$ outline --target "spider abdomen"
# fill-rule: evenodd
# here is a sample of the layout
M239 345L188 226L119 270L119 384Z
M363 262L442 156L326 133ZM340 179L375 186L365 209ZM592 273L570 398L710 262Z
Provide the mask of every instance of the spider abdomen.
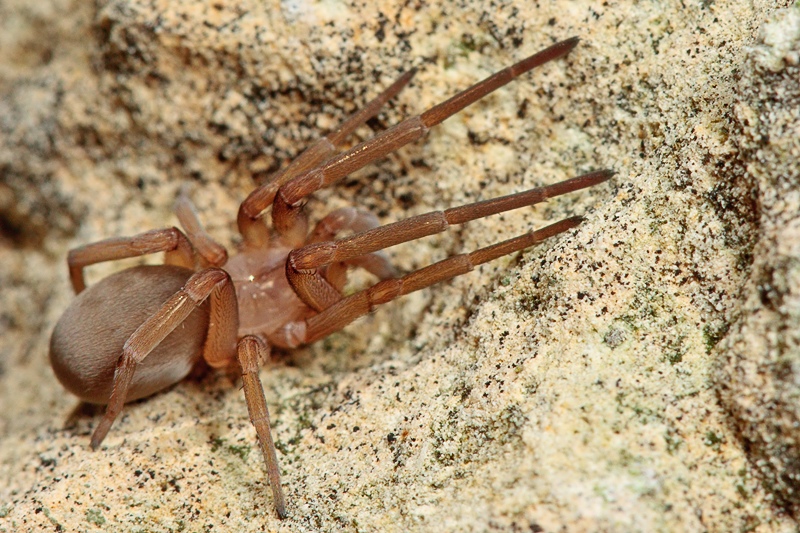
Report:
M184 285L193 271L175 266L159 265L133 267L110 276L93 285L78 295L56 325L50 342L50 361L55 374L64 387L84 401L99 404L108 403L112 388L115 369L125 343L134 331ZM207 302L195 310L151 352L137 368L126 398L130 401L148 396L182 380L201 358L209 320L209 310Z

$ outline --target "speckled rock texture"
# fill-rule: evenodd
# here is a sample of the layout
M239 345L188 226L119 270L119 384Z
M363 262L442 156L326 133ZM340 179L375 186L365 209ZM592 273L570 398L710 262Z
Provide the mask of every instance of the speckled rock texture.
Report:
M725 340L720 346L723 364L719 376L721 399L734 417L735 424L767 486L795 516L800 516L800 172L800 8L778 13L763 27L759 41L750 51L750 60L741 73L736 108L736 141L744 174L754 185L758 230L748 281L743 289L741 306Z
M798 246L798 8L787 1L637 2L467 0L460 3L311 1L5 0L0 9L0 531L520 531L796 531L798 511ZM68 249L84 243L176 224L171 210L178 190L186 185L210 232L234 251L236 207L254 186L409 68L420 68L412 84L353 140L358 140L440 101L489 73L573 34L583 41L569 56L536 70L437 127L426 138L318 193L307 207L316 219L338 206L359 205L387 221L555 182L598 167L618 172L607 184L538 206L475 222L389 252L400 270L409 271L463 250L472 250L567 216L586 214L584 225L538 248L479 267L471 274L404 298L307 348L275 354L261 374L274 425L290 517L278 521L239 384L220 374L191 380L126 407L99 451L87 445L102 412L82 407L60 387L48 365L49 332L71 299L64 259ZM127 261L91 267L89 283L133 263ZM371 281L356 275L354 289Z

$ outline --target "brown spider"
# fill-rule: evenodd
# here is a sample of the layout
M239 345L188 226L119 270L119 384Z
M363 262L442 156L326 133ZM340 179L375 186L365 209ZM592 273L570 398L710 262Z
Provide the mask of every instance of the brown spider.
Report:
M253 191L240 206L237 222L244 241L238 254L232 257L204 231L188 198L181 193L175 211L184 232L175 227L145 232L132 237L108 239L71 250L68 256L69 275L77 296L56 325L51 339L50 358L56 376L67 389L86 402L108 405L106 413L92 435L91 447L98 448L126 402L145 397L183 380L197 364L241 373L246 403L264 457L278 515L285 518L286 508L264 394L258 375L258 363L269 358L269 345L290 348L322 339L385 302L472 270L474 266L528 247L580 224L578 216L470 253L457 255L398 278L381 249L443 231L452 225L531 205L551 197L602 183L613 174L609 171L593 172L549 186L414 217L380 227L374 215L352 208L338 209L324 217L310 233L303 207L307 196L375 160L423 136L428 129L529 70L568 53L579 41L573 38L558 43L491 76L442 103L383 132L341 154L335 149L358 127L377 114L380 108L409 82L415 72L408 72L331 134L317 142L265 184ZM85 291L83 270L87 265L165 251L165 265L132 267L107 277ZM362 267L382 280L369 288L347 297L342 294L348 266ZM260 219L272 205L272 233ZM354 231L352 236L333 240L342 231Z

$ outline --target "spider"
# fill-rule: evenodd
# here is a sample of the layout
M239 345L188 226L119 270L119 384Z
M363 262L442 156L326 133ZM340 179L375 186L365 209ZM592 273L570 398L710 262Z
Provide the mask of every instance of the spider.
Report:
M268 359L271 347L292 348L319 340L371 311L376 306L469 271L477 265L523 249L577 226L583 219L576 216L471 253L457 255L399 277L381 250L443 231L449 226L534 204L551 197L598 184L612 177L611 170L596 171L548 186L413 217L380 227L375 216L354 208L337 209L326 216L309 232L309 222L303 208L307 196L424 135L428 129L527 71L567 54L578 44L578 37L557 43L489 77L415 117L406 120L345 152L337 153L337 149L355 129L371 118L412 79L415 71L409 71L378 96L250 194L241 205L236 220L243 240L239 253L229 259L226 250L205 232L187 195L180 193L175 212L183 231L174 227L149 231L131 237L111 238L70 250L67 260L71 283L77 296L54 327L49 354L55 375L66 388L85 402L108 405L90 440L92 449L99 447L126 402L149 396L184 379L195 368L203 365L241 375L247 407L264 459L278 517L285 518L287 513L265 397L258 375L259 363ZM86 289L83 272L88 265L165 251L164 265L132 267L112 275ZM348 297L342 294L348 267L362 267L381 281ZM261 219L271 205L271 230ZM353 234L336 239L345 230Z

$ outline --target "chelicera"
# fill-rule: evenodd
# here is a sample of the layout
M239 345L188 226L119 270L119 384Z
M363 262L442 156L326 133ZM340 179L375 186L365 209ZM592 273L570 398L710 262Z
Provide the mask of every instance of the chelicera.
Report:
M411 80L413 72L409 72L252 193L241 204L236 221L243 240L239 253L232 257L204 231L186 194L179 197L175 212L183 230L171 228L150 231L130 237L108 239L71 250L68 257L70 279L77 296L56 325L51 339L50 358L56 376L67 389L86 402L108 405L91 438L91 447L98 448L126 402L148 396L182 380L199 364L241 374L246 402L263 454L278 515L284 518L287 513L264 394L258 375L259 363L268 359L270 346L292 348L324 338L380 305L398 297L472 270L477 265L526 248L578 225L582 219L574 217L473 252L455 256L399 277L381 249L443 231L453 225L541 202L548 198L599 184L613 175L610 171L596 171L552 185L419 216L380 226L375 216L354 208L335 209L311 229L303 207L307 196L375 160L423 136L428 129L529 70L569 53L579 41L575 37L555 44L491 76L442 103L379 134L341 154L336 150L355 129L372 117ZM82 270L89 265L165 251L165 265L128 268L86 288ZM363 268L381 280L371 287L346 297L342 293L349 267ZM271 206L270 228L261 218ZM336 239L343 231L353 234Z

